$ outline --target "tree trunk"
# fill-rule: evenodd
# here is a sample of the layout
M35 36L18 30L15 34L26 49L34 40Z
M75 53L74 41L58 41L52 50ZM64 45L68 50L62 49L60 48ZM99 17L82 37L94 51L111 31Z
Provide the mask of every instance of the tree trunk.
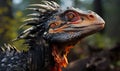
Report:
M9 25L11 20L12 18L13 20L12 10L12 6L11 8L12 2L12 0L0 0L0 42L1 44L6 42L7 40L8 42L9 37L6 37L6 34L10 27Z
M102 17L103 17L103 9L102 4L102 0L94 0L93 5L94 3L94 11Z
M12 6L11 8L12 0L0 0L0 8L2 8L4 12L2 13L0 13L0 14L2 17L5 16L12 18L13 18L12 11Z
M103 11L102 0L94 0L93 4L94 6L94 11L103 18L104 17L103 13L105 13ZM100 32L103 33L105 31L103 30Z

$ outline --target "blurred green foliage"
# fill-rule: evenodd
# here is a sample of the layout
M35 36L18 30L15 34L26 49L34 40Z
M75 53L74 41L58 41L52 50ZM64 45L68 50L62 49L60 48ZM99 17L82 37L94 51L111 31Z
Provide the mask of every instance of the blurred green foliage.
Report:
M98 33L96 34L95 34L91 36L90 36L85 40L87 41L89 45L94 46L100 48L110 48L114 46L116 42L116 40L114 39L99 33Z

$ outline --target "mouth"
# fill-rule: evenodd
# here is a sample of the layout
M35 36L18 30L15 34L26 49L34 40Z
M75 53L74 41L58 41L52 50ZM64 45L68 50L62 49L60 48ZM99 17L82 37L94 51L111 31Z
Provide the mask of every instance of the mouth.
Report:
M87 36L97 32L103 29L104 27L104 23L98 23L96 24L82 25L77 26L79 25L75 26L77 25L69 25L66 27L60 28L56 30L52 30L53 33L49 34L49 38L51 43L61 44L59 45L63 44L61 45L68 45L75 44L76 41L77 43L77 41L82 39Z
M67 28L61 29L65 32L81 32L81 33L86 31L86 33L89 33L96 32L103 29L104 27L104 23L99 23L97 24L92 24L88 25L78 26L73 25Z

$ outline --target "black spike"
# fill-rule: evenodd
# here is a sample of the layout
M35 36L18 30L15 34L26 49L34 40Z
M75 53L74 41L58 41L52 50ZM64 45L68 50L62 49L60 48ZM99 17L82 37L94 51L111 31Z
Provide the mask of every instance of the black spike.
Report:
M25 8L28 10L36 11L42 13L46 12L46 10L45 9L35 8Z
M26 15L28 16L32 16L39 17L41 15L38 13L33 13L31 14Z
M39 23L33 22L28 22L24 24L19 27L19 29L23 28L25 26L35 26L39 25Z

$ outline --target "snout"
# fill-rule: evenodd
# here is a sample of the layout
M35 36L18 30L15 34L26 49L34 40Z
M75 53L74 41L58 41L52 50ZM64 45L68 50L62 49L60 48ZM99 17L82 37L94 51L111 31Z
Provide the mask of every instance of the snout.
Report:
M94 23L95 25L99 25L100 28L103 29L105 25L105 21L102 19L103 18L99 16L99 15L94 12L89 10L88 13L88 15L87 15L90 20L95 20Z

